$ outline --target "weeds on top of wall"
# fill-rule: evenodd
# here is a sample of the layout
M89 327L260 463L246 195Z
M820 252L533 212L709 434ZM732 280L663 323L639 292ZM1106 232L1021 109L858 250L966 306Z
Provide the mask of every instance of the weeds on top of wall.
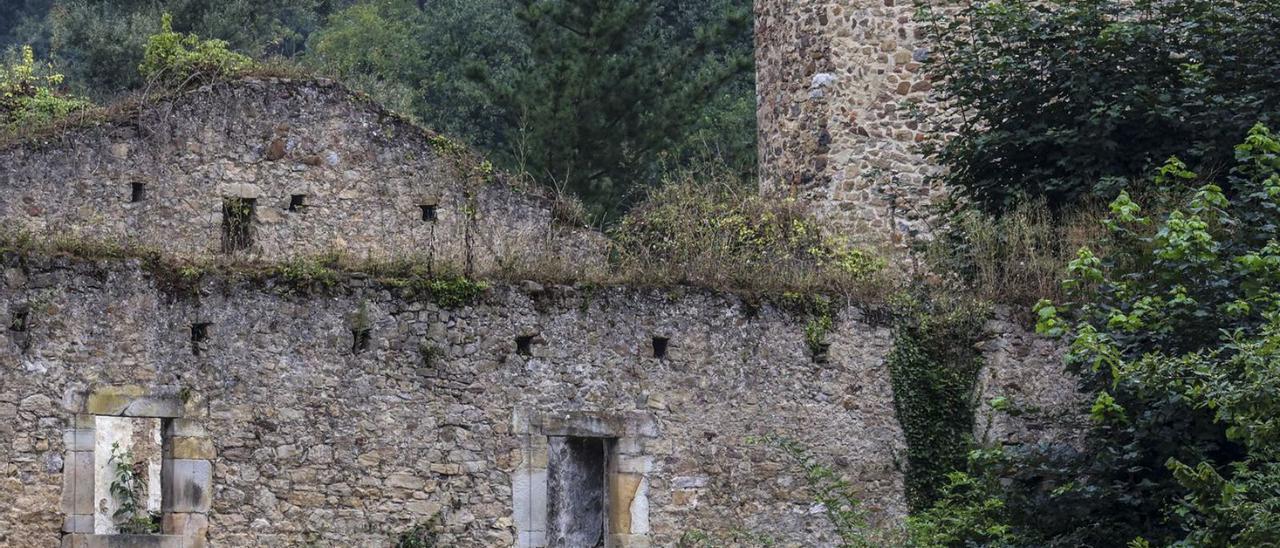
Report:
M68 94L62 89L63 75L53 70L52 63L36 63L31 46L24 46L16 51L11 51L0 67L0 131L10 133L32 125L43 125L81 111L89 109L92 105L88 100Z
M946 217L946 221L932 240L917 246L930 271L946 275L963 284L968 291L985 300L1012 305L1018 310L1030 311L1033 305L1041 299L1057 300L1063 296L1058 278L1081 246L1102 241L1106 231L1103 222L1103 208L1087 207L1052 213L1042 201L1028 201L999 216L964 207L955 208Z
M227 42L215 39L202 40L195 34L183 34L172 31L172 16L166 12L161 18L161 31L149 37L139 71L148 82L165 87L184 88L238 75L254 66L254 62L249 57L229 50Z
M681 174L651 192L647 199L630 211L610 234L614 242L613 253L618 272L627 273L635 281L657 285L684 284L779 294L787 290L802 293L839 293L862 297L883 295L890 284L886 261L870 250L851 247L824 233L823 227L797 202L766 199L748 189L737 188L725 178Z

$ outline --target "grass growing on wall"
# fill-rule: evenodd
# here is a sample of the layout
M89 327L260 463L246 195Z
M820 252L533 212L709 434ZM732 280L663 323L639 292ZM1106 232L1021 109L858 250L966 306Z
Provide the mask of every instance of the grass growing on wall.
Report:
M908 469L905 478L908 503L914 512L927 508L937 497L950 472L964 469L971 440L974 420L974 392L978 373L983 364L977 344L981 339L984 324L990 313L989 306L980 301L953 293L906 294L895 297L896 318L894 347L887 359L894 395L895 413L904 432L907 444Z

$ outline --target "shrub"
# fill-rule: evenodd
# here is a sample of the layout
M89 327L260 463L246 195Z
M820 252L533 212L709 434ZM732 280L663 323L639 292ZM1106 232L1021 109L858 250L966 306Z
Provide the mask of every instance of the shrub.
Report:
M186 86L235 75L250 68L255 64L249 57L229 50L225 41L215 39L201 40L194 34L183 35L172 30L170 14L162 15L161 31L149 38L139 70L146 80L168 86Z
M999 547L1012 545L1015 538L1003 515L1005 505L998 488L990 478L972 476L964 472L957 471L946 475L946 483L940 488L938 501L927 509L908 518L907 524L911 547L916 548L946 548L956 546L976 546Z
M63 75L54 71L50 63L36 64L31 46L24 46L15 53L11 51L4 65L0 67L0 128L16 128L49 122L91 106L90 101L63 93L58 89L63 81Z
M769 200L719 180L696 180L685 174L652 191L647 199L627 214L611 234L615 242L615 261L622 272L641 272L652 282L691 283L716 287L767 289L772 288L799 289L864 290L881 284L886 262L868 250L851 248L824 234L821 226L798 202Z
M1122 191L1109 207L1102 244L1111 252L1095 253L1096 246L1082 248L1066 268L1063 299L1056 304L1046 301L1037 306L1039 332L1070 340L1067 362L1094 398L1089 410L1093 420L1082 447L1033 447L988 462L972 476L993 475L1001 487L997 493L1019 545L1049 546L1150 545L1227 546L1268 545L1280 534L1280 426L1275 421L1280 405L1280 258L1280 140L1260 124L1235 148L1236 164L1224 177L1203 178L1172 158L1147 183L1162 192L1139 200ZM967 512L981 508L985 495L967 502ZM1233 188L1235 200L1223 190Z

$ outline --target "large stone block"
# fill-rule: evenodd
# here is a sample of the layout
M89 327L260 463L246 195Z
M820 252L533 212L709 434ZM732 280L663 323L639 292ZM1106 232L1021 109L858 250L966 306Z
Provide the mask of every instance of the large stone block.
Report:
M512 474L512 501L513 517L519 536L519 546L545 546L545 534L547 522L547 469L526 469L522 468ZM537 544L526 543L533 542L537 539Z
M167 451L165 457L173 459L202 460L211 460L215 458L216 452L212 440L200 437L177 437L167 440Z
M201 544L207 536L208 524L208 517L203 513L170 512L163 514L161 524L162 531L168 535L179 535L187 537L188 541L200 540ZM188 546L192 546L189 541Z
M166 512L184 512L207 513L210 507L212 479L212 465L208 460L167 459L163 462L161 478L162 498L162 510Z
M94 511L94 453L90 451L68 451L64 460L62 498L62 512L66 515L80 514L91 515ZM93 524L90 520L90 531Z
M94 449L96 430L94 429L73 428L65 430L63 438L64 448L68 451L91 451Z
M94 516L91 514L68 514L64 516L63 531L67 533L92 533L94 530Z
M178 395L171 390L149 390L141 386L127 385L99 387L89 393L86 403L86 412L93 415L136 417L154 417L167 418L182 417L184 413L184 405Z

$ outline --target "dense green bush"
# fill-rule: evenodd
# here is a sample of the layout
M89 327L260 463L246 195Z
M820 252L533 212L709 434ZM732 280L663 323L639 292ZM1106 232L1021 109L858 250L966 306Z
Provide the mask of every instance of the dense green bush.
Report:
M162 16L160 32L149 38L139 70L148 81L153 81L172 86L184 86L235 75L253 66L253 61L247 56L228 50L226 41L214 39L202 40L194 34L183 35L172 30L172 17L167 13Z
M1272 1L1220 2L1201 0L1085 0L1064 1L1006 0L971 3L956 16L940 10L932 21L927 41L936 45L928 64L950 116L934 119L944 121L943 131L957 134L940 148L940 158L948 167L946 184L990 212L1014 208L1025 197L1044 199L1055 210L1093 196L1108 202L1117 192L1175 153L1206 174L1230 165L1232 147L1254 122L1280 122L1280 89L1274 82L1280 67L1280 8Z
M1099 258L1085 248L1068 269L1072 300L1061 310L1042 304L1040 328L1047 332L1068 331L1072 339L1071 363L1080 369L1098 395L1093 410L1100 434L1091 456L1114 467L1109 496L1147 496L1174 530L1139 534L1158 544L1174 539L1201 545L1244 545L1276 531L1280 494L1275 488L1253 488L1275 478L1280 442L1269 425L1280 402L1271 386L1280 367L1274 350L1280 310L1280 143L1266 127L1258 124L1235 150L1236 164L1225 177L1200 178L1175 159L1164 166L1152 182L1163 189L1155 208L1169 211L1159 220L1143 216L1142 207L1123 192L1112 204L1108 225L1119 251ZM1224 187L1233 188L1235 199L1225 196Z
M1109 546L1133 541L1134 545L1244 546L1272 544L1280 535L1280 362L1280 140L1259 124L1235 150L1236 166L1220 177L1201 177L1173 158L1148 183L1162 190L1140 204L1124 191L1110 204L1105 245L1112 251L1102 256L1084 247L1067 268L1065 301L1038 305L1038 329L1044 334L1069 338L1068 364L1079 373L1094 400L1088 410L1094 421L1082 447L1017 448L980 463L971 474L985 485L995 485L1003 518L1020 546ZM956 519L988 506L990 496L957 499L917 517L923 520ZM1236 198L1227 198L1225 187L1233 188Z
M54 120L90 106L89 101L63 93L59 89L63 81L63 76L53 70L49 64L35 62L32 47L25 46L16 52L11 51L5 63L0 66L0 129L11 129L29 126Z

